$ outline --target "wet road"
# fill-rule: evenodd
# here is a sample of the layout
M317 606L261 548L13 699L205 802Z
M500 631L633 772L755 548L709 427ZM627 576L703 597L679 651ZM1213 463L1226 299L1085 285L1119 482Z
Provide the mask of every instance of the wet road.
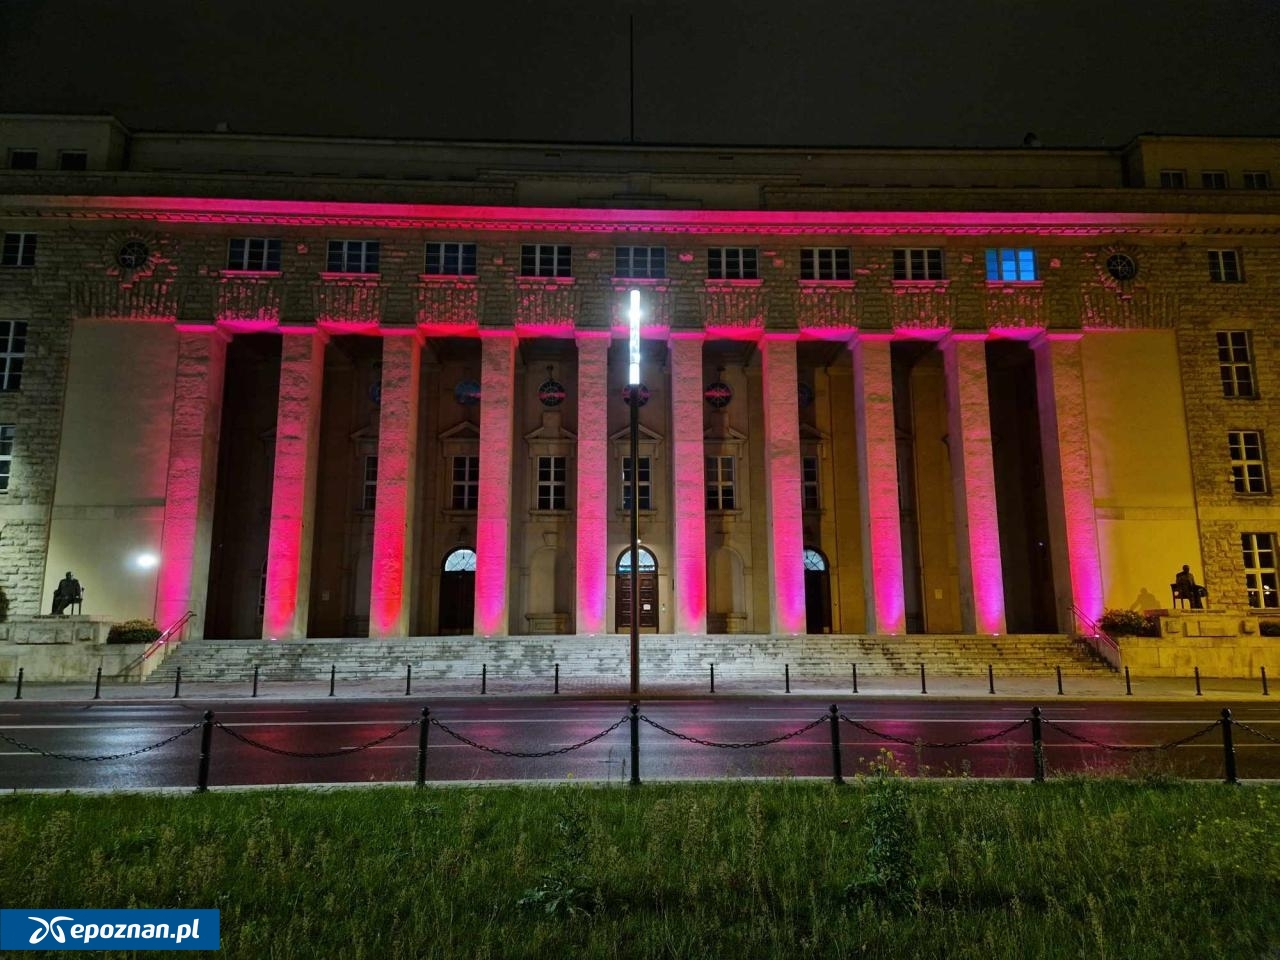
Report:
M280 750L324 753L390 735L417 717L422 705L411 700L239 701L57 703L39 702L0 704L0 734L45 751L77 756L123 754L187 731L209 708L226 728L213 730L210 786L413 780L419 736L416 725L368 749L336 757L298 758L277 755L235 739L236 734ZM1032 770L1031 730L1026 724L987 743L953 748L921 746L915 742L952 743L991 735L1028 717L1031 704L1023 700L936 701L844 698L844 713L875 731L910 742L898 745L845 722L840 725L844 774L854 775L883 749L890 749L910 774L1030 777ZM1131 747L1164 744L1203 729L1219 718L1221 703L1087 702L1065 700L1045 704L1044 742L1049 775L1086 770L1138 770L1201 778L1222 777L1224 766L1221 728L1213 729L1195 742L1164 751L1116 752L1081 743L1071 736ZM431 717L461 736L495 749L518 752L556 750L589 738L625 717L628 705L618 700L478 699L439 701ZM642 779L803 776L829 777L832 769L830 726L825 722L785 742L748 749L724 749L688 743L641 722L640 771ZM201 732L198 728L168 744L129 758L83 762L38 756L0 738L0 789L88 787L119 789L195 785ZM580 750L546 758L526 759L495 755L454 739L440 725L429 726L427 780L626 780L630 775L629 729L627 723ZM825 715L829 701L800 697L710 698L643 702L641 714L681 734L721 742L754 741L792 732ZM1241 778L1280 778L1280 747L1237 727L1234 735ZM1280 738L1280 702L1235 702L1233 716L1267 735Z

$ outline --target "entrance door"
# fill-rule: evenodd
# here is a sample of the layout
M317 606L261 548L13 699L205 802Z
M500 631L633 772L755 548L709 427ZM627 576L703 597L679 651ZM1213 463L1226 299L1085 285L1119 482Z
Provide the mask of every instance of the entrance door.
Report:
M641 546L639 550L639 566L637 580L639 599L639 629L651 628L656 630L658 626L658 594L656 561L651 552ZM631 630L631 573L630 550L626 550L619 558L616 567L615 610L615 630L622 632Z
M807 547L804 551L806 613L806 632L812 634L830 633L831 626L830 584L829 573L825 557L819 552Z
M445 558L441 575L439 605L439 634L468 634L473 632L476 556L472 549L460 548L453 551Z

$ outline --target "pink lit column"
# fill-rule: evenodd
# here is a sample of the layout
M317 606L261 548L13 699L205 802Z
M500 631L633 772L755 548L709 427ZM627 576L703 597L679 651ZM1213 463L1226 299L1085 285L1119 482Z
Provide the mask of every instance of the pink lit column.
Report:
M1104 601L1093 490L1093 482L1079 333L1051 333L1038 338L1032 345L1035 354L1038 400L1051 551L1060 629L1070 625L1083 628L1071 606L1095 623L1102 613Z
M679 634L705 634L707 629L706 606L707 574L705 512L705 480L702 359L703 334L671 333L669 342L671 362L673 525L675 632Z
M410 609L409 587L413 566L413 536L420 363L420 341L416 332L383 333L376 498L374 516L369 633L371 637L400 637L408 634Z
M803 559L803 536L796 338L788 335L766 334L761 344L762 380L765 439L766 513L770 539L769 575L774 594L771 612L771 633L802 634L807 627Z
M983 634L1004 634L1005 628L1003 581L992 448L986 362L985 334L952 334L942 343L948 406L948 438L955 503L957 552L959 571L963 630Z
M905 633L904 591L891 354L891 335L864 335L858 336L851 345L855 386L855 409L864 558L863 571L866 608L865 633Z
M476 636L505 636L509 633L508 580L511 526L511 482L516 335L508 331L485 331L482 335L482 357L480 423L480 472L478 492L474 631Z
M578 333L577 444L576 548L576 631L580 634L600 634L606 631L608 552L608 478L609 472L607 418L603 415L607 407L609 333L602 332Z
M298 639L306 637L308 615L320 413L326 334L309 327L283 330L277 424L263 628L263 638Z
M197 616L188 631L188 636L202 636L207 592L227 337L220 331L211 327L180 329L161 547L154 620L164 630L191 609Z

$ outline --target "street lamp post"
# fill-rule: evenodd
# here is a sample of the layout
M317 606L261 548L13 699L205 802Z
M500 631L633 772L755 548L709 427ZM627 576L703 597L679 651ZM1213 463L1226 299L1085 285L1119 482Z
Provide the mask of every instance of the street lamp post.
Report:
M638 448L640 389L640 290L630 290L628 400L630 407L630 689L631 695L639 695L639 657L638 536Z

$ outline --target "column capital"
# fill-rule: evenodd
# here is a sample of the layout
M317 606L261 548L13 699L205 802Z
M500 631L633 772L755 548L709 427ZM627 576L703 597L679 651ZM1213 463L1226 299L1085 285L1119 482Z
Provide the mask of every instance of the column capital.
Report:
M377 331L377 335L385 339L411 339L416 341L420 344L425 341L425 336L419 328L415 325L406 327L402 326L390 327L380 327Z
M328 331L313 325L291 324L281 324L269 331L283 336L287 335L296 336L309 336L314 337L317 343L325 344L329 341L331 335Z
M1041 331L1028 341L1033 350L1055 342L1074 342L1083 339L1084 331Z
M992 339L988 331L956 331L952 330L945 333L938 341L939 347L944 349L956 343L985 342Z
M878 331L870 332L856 331L852 337L848 340L848 345L851 350L856 350L859 344L864 343L869 343L892 342L902 339L891 331Z
M230 342L234 333L226 329L214 320L196 322L186 321L173 324L176 331L183 334L206 334L215 336L225 342Z
M519 340L518 332L513 328L482 328L477 331L475 335L482 340L490 339L495 340L507 339L514 340Z
M675 341L704 341L707 337L706 332L701 330L696 331L686 330L672 330L667 333L667 338L669 345Z
M612 341L613 335L611 331L607 330L576 330L573 335L576 343L581 344L596 341Z
M801 340L801 335L799 331L766 331L761 332L759 340L763 342L795 342Z

